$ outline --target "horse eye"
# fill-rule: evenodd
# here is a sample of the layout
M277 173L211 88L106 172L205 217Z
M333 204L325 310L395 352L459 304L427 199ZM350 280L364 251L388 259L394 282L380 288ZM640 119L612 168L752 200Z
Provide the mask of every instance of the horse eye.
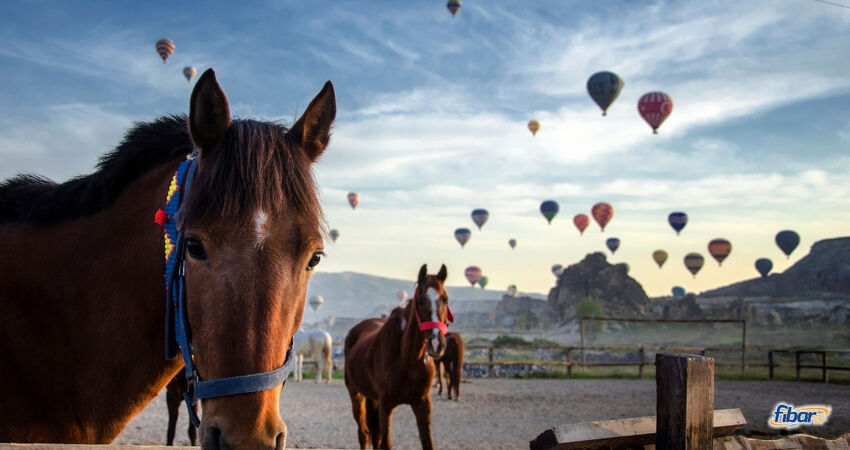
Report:
M320 263L321 259L321 257L325 254L322 252L315 252L312 256L310 260L306 269L307 271L311 271Z
M189 238L186 242L186 248L189 255L194 259L201 260L205 260L207 257L203 246L199 240L193 238Z

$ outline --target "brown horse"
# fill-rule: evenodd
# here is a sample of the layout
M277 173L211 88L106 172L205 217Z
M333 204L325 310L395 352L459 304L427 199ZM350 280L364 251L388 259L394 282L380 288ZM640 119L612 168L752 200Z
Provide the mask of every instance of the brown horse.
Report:
M276 123L231 119L227 99L210 69L194 85L188 116L171 116L135 126L113 152L103 157L94 173L59 184L34 175L20 175L0 185L0 315L0 442L110 443L133 416L152 400L185 363L178 357L165 358L167 305L164 286L163 223L174 223L184 234L185 254L185 315L200 381L280 370L287 358L287 349L302 320L308 278L322 255L321 214L311 167L326 147L336 110L333 88L329 81L290 130ZM203 448L279 448L285 446L286 428L279 414L281 383L271 388L202 400L203 418L199 428ZM197 166L192 183L178 213L161 217L166 197L172 198L176 170L189 158Z
M460 380L463 368L464 348L464 343L459 333L454 332L446 333L446 349L442 356L434 358L436 373L437 385L439 388L438 395L442 395L443 389L443 383L442 381L444 370L446 379L448 399L452 400L452 392L454 389L455 395L455 400L459 400L459 392Z
M177 375L166 385L166 401L168 412L168 423L166 445L172 446L175 438L177 419L178 421L179 410L185 400L183 396L188 390L188 384L184 371L178 371ZM187 432L192 446L196 445L196 438L197 430L190 420ZM197 405L192 405L194 413L197 414Z
M421 444L424 449L433 449L433 441L431 433L431 406L430 389L434 373L434 367L431 357L441 356L445 348L446 320L452 320L448 304L448 297L443 286L447 276L447 270L444 264L437 275L427 275L427 268L424 264L420 270L414 295L404 308L398 307L385 319L367 319L354 326L349 332L345 340L345 383L351 399L354 418L358 427L358 437L361 448L366 448L371 439L372 448L391 448L390 431L392 410L400 404L410 404L416 417ZM431 319L424 323L420 318Z

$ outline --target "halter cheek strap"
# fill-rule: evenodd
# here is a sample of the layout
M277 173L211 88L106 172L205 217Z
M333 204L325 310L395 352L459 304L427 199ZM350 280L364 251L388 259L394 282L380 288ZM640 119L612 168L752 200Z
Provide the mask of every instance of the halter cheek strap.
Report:
M175 358L179 347L184 362L188 389L184 396L190 419L196 427L201 423L192 406L200 399L211 398L257 392L274 388L284 383L295 364L294 349L291 342L283 365L272 371L232 377L207 380L201 380L194 363L194 353L189 337L189 326L187 318L185 271L185 255L186 239L182 229L178 229L176 217L184 197L188 192L197 167L196 157L198 151L194 151L178 168L171 182L165 207L156 212L155 221L164 227L166 268L165 272L166 300L165 354L167 359Z
M449 326L445 323L437 321L422 322L418 313L418 309L416 304L414 300L413 306L419 326L420 331L425 331L437 328L439 329L442 335L446 334ZM447 321L453 323L454 319L453 315L448 305L447 306Z

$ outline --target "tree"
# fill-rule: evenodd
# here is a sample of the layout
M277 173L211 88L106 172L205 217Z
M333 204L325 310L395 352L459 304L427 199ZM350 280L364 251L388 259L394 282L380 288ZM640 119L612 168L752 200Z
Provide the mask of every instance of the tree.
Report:
M602 317L604 314L603 307L589 296L582 299L576 311L576 316L579 321L586 317ZM588 321L586 325L585 331L588 332L591 338L595 338L596 334L602 332L603 325L601 321Z

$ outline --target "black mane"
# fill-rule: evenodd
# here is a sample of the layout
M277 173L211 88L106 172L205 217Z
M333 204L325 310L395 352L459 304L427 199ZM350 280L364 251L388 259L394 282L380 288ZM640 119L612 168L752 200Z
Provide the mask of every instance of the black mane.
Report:
M163 117L151 122L142 122L132 128L118 147L100 157L94 173L73 178L60 184L41 176L30 174L21 174L0 183L0 223L23 222L39 225L46 225L93 214L109 206L128 184L153 168L186 155L192 151L192 145L187 128L185 115Z
M309 159L304 152L288 139L286 127L275 123L250 120L234 120L221 146L209 155L203 154L204 169L197 175L190 195L188 216L198 221L218 215L240 216L259 207L268 212L275 212L285 203L300 211L320 211ZM127 185L152 169L168 162L183 158L194 150L185 115L175 115L137 124L129 131L120 145L100 158L95 173L74 178L60 184L36 175L25 174L16 176L0 184L0 223L20 222L45 225L94 214L110 205Z

